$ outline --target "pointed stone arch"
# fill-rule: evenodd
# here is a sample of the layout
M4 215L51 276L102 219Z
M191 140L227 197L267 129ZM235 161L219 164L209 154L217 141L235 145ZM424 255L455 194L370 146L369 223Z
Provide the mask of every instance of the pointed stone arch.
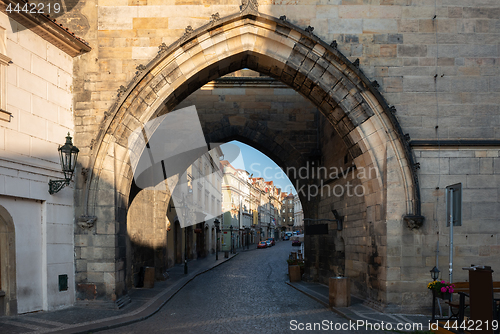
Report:
M170 47L160 46L158 54L149 64L139 66L137 74L127 87L120 87L117 101L106 114L106 117L90 151L88 176L83 194L84 202L81 212L85 221L96 221L92 218L97 216L100 224L109 224L110 228L101 228L109 233L114 231L118 239L121 232L116 222L122 223L126 218L128 195L132 181L132 168L130 164L127 140L135 129L143 127L149 120L169 112L189 95L210 81L242 68L248 68L277 79L291 87L317 106L343 140L356 166L373 167L386 173L360 180L372 191L367 196L371 202L381 206L381 220L391 220L401 225L403 218L417 226L421 223L418 181L411 152L396 118L384 99L371 82L356 65L352 63L335 48L327 44L312 34L311 29L305 31L282 19L258 13L249 0L241 12L221 19L216 18L208 24L196 30L186 29L185 35ZM207 141L230 137L232 132L241 132L237 126L205 134ZM282 143L272 142L273 148L270 153L283 158L284 164L293 163ZM120 295L125 286L118 278L114 284L106 284L106 295L113 296ZM116 272L124 268L120 260L116 259ZM265 130L254 127L251 122L244 125L254 131ZM250 134L245 138L253 140Z

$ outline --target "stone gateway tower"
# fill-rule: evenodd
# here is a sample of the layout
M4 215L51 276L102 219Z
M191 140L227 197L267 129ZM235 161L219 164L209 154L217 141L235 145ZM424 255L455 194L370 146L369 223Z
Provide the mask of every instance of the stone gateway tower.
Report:
M195 105L207 143L219 143L237 139L262 151L287 170L301 197L305 219L306 279L323 282L340 272L351 278L351 292L383 309L394 311L418 311L430 304L426 284L438 256L443 279L448 279L449 234L446 225L445 187L462 183L462 225L454 228L454 280L464 280L467 276L459 269L472 263L489 265L500 273L498 224L500 187L500 89L499 64L500 5L497 0L470 1L452 0L303 0L299 1L241 0L81 0L71 12L58 19L90 44L92 51L74 59L74 98L75 144L80 150L75 202L75 280L77 299L114 301L124 295L133 284L134 255L139 246L152 249L151 263L159 274L171 264L176 252L170 250L170 191L136 188L130 154L143 154L129 151L130 136L150 121L183 106ZM330 220L342 218L342 229ZM260 76L241 75L251 70Z

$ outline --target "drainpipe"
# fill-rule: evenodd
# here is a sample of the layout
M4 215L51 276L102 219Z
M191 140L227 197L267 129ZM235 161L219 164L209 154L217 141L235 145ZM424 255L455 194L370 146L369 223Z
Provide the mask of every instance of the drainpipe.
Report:
M447 189L447 191L450 191L450 197L449 195L450 201L450 213L449 217L450 231L449 229L450 237L449 235L450 240L449 259L449 282L452 283L453 281L453 218L453 193L454 193L453 189Z

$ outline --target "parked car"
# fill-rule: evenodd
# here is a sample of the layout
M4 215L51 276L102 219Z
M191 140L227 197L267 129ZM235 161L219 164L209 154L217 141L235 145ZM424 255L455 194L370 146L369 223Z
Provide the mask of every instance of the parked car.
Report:
M265 241L267 245L267 247L271 247L272 245L271 241L267 240Z
M275 244L275 242L274 238L268 238L268 241L270 241L272 246L276 245Z
M292 242L292 246L301 246L301 242L302 242L300 237L298 236L294 236L291 238Z
M257 248L267 248L267 242L265 241L260 241L257 246Z

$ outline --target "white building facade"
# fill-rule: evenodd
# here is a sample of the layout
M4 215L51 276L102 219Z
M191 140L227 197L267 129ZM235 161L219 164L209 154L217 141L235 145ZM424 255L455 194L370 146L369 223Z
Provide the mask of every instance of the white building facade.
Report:
M304 215L302 205L299 196L296 194L293 199L293 204L294 210L293 215L294 213L293 226L293 230L295 231L299 230L303 230L304 226Z
M59 161L58 146L63 144L68 133L73 135L74 129L72 84L73 80L73 56L90 50L85 42L77 38L45 17L22 13L11 17L0 12L0 213L0 316L44 310L51 310L71 306L75 303L74 254L74 196L73 183L52 196L48 191L48 181L64 179ZM21 24L31 19L45 25L27 28Z

